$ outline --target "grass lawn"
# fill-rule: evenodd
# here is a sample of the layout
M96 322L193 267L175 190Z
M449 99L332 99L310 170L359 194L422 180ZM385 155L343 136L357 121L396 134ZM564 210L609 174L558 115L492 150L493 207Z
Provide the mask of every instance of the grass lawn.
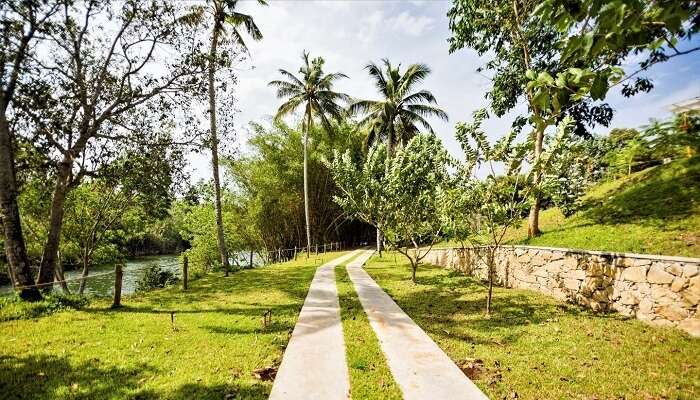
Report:
M339 297L346 349L346 356L350 375L352 399L401 399L401 393L391 374L376 336L363 309L356 292L344 266L336 268L336 278Z
M271 390L271 382L258 380L252 375L255 369L278 365L317 266L323 261L336 257L341 253L329 253L307 262L301 257L295 262L238 272L227 278L211 275L192 281L186 293L175 287L123 299L125 307L116 311L110 310L107 301L95 301L83 310L61 312L44 317L0 322L0 398L25 399L121 399L125 398L142 399L158 398L181 399L265 399ZM266 328L262 325L263 313L272 309L272 324ZM171 325L171 312L175 312L175 325ZM0 310L0 321L3 313L17 310Z
M675 161L669 164L650 168L616 180L601 183L591 188L582 199L582 207L577 213L567 218L556 208L544 210L540 215L540 227L542 235L528 240L526 220L506 235L508 243L597 250L696 257L700 257L700 155L692 158ZM442 248L456 243L441 243Z
M421 266L418 272L418 284L411 283L409 266L399 256L397 265L391 252L381 258L374 256L365 269L391 296L438 344L458 365L469 368L476 384L492 399L506 398L535 399L695 399L700 398L700 340L690 338L681 332L673 329L652 327L636 320L626 320L615 314L598 315L567 305L531 291L495 288L494 313L487 319L484 314L486 288L471 278L439 267Z

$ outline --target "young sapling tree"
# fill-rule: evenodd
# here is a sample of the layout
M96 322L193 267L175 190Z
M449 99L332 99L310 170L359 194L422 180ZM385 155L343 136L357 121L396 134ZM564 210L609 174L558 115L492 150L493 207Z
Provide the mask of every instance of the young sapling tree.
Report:
M382 143L370 149L364 163L357 165L348 151L342 156L336 156L330 166L342 195L334 197L336 201L347 214L374 226L382 232L386 242L394 249L405 256L410 262L413 282L415 282L417 269L434 244L442 240L443 231L441 199L449 181L448 166L452 160L439 140L432 134L418 134L389 158L386 145Z
M485 110L480 110L475 113L473 122L457 124L456 136L464 152L466 161L458 166L453 185L441 198L444 210L443 223L456 239L470 244L474 253L487 268L488 292L486 303L486 313L490 314L492 310L493 287L496 276L497 256L504 244L505 235L508 229L518 224L529 207L534 194L541 190L547 183L545 179L534 179L535 175L546 177L551 169L555 158L565 144L573 123L571 118L564 118L558 127L557 133L551 144L541 156L533 160L527 160L526 156L534 144L532 138L526 142L516 143L519 130L512 130L494 144L490 144L481 126L483 120L489 116ZM478 178L476 172L486 173L486 177Z

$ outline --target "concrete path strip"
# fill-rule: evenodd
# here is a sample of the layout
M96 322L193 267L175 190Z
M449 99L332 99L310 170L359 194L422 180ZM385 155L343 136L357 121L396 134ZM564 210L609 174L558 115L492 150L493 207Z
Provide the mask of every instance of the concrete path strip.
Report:
M378 338L393 376L402 391L403 398L408 400L417 399L488 399L464 374L427 334L405 313L401 309L367 273L362 267L374 251L367 251L347 265L347 270L357 292L361 303Z
M269 398L275 400L311 399L328 400L344 400L349 398L350 387L348 369L345 356L345 349L338 296L335 280L335 267L356 256L361 251L355 251L328 262L317 269L298 319L285 352Z

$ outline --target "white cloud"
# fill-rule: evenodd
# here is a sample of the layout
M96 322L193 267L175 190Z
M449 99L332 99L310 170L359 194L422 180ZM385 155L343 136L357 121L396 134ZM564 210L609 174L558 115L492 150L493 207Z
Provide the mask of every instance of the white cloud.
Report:
M434 23L434 19L426 16L413 16L409 11L404 11L399 14L386 20L387 24L392 30L412 36L419 36L432 29Z
M252 14L265 37L260 43L247 40L253 58L239 67L236 105L241 111L238 116L238 145L244 148L248 123L254 121L265 124L280 104L273 89L267 86L268 81L278 78L278 67L294 72L300 68L302 50L309 50L313 56L323 56L326 60L326 70L330 72L342 71L351 78L338 83L337 89L357 98L377 98L376 89L363 67L369 62L387 58L394 64L427 63L433 72L421 87L432 91L443 109L449 114L450 122L430 121L452 155L460 156L461 151L454 138L454 123L470 120L473 110L488 105L483 95L490 87L490 81L474 71L486 62L485 58L479 58L473 50L462 50L450 55L446 41L450 35L446 14L452 3L441 1L428 1L414 5L405 1L334 1L324 3L299 1L275 1L262 8L255 2L241 2L244 12ZM617 109L613 126L638 126L646 123L648 118L666 115L665 108L669 103L700 94L700 59L688 56L683 60L679 57L649 71L657 86L652 93L627 99L615 94L609 96L609 103ZM492 118L483 125L490 138L495 139L507 131L513 118L511 113L503 118ZM194 170L193 179L211 177L209 162L205 154L191 157ZM598 132L604 133L610 129L602 128ZM517 111L526 112L522 105Z

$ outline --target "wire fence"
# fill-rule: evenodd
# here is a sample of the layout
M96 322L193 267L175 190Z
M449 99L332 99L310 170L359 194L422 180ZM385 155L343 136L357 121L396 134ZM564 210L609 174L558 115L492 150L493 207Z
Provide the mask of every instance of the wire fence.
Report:
M263 252L266 256L264 260L266 264L285 261L296 260L300 254L312 255L311 254L317 255L326 253L330 251L338 251L344 248L344 242L330 242L332 243L317 244L310 247L308 246L282 249L268 250Z
M265 250L261 252L255 252L263 258L263 265L268 265L274 263L295 260L301 255L313 255L317 256L331 251L338 251L344 248L344 242L333 242L329 243L319 244L311 246L311 251L307 251L309 246L270 250ZM19 291L32 288L44 288L56 285L61 285L73 282L78 282L95 278L112 275L116 274L116 269L114 270L92 274L84 277L80 276L70 278L58 279L49 282L31 285L19 286L13 286L14 291Z

